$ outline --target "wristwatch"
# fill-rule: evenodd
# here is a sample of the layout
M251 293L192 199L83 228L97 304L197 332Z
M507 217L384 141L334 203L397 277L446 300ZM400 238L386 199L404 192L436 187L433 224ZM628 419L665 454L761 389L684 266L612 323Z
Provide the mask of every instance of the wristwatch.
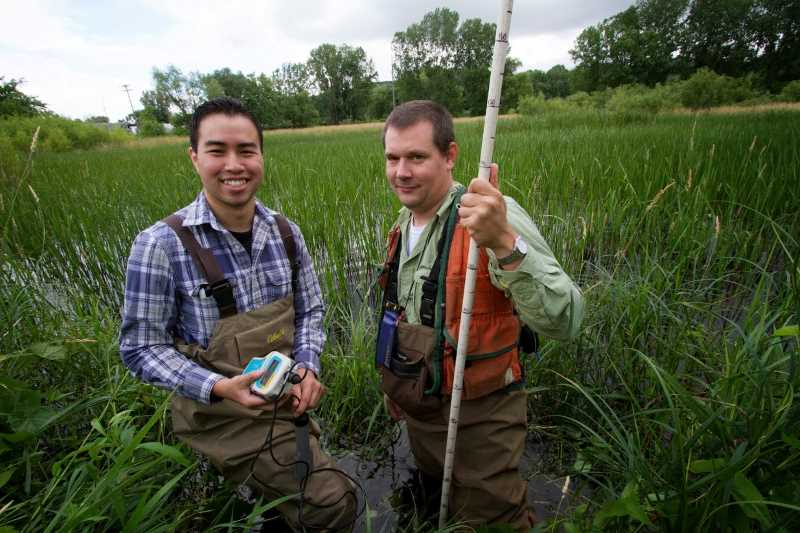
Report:
M505 266L524 258L526 256L528 249L527 245L519 234L514 241L514 248L510 254L501 258L497 258L498 264L500 266Z

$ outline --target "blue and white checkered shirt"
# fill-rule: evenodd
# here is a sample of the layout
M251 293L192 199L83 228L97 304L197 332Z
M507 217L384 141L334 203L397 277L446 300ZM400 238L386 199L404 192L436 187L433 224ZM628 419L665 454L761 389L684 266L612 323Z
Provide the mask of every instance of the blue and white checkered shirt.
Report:
M174 336L207 347L219 314L214 298L205 294L206 280L172 229L160 221L138 234L128 260L120 341L121 356L126 366L142 380L204 403L209 403L212 388L223 376L204 368L174 349ZM203 248L212 248L226 278L232 283L238 312L247 312L291 294L291 269L273 212L257 202L253 224L252 258L234 236L218 222L201 191L194 202L177 212ZM317 278L301 232L294 222L290 224L295 239L299 264L297 291L294 295L295 331L293 357L297 362L319 374L320 366L319 358L325 339L322 325L324 306Z

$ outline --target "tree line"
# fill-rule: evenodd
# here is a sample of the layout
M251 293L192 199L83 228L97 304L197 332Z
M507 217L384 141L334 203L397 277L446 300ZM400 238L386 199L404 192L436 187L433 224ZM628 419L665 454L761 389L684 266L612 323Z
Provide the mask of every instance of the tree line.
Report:
M706 68L718 74L733 77L750 77L753 84L777 94L790 81L800 79L800 0L639 0L634 5L596 25L584 29L577 39L571 55L576 65L573 84L575 89L589 92L626 84L637 83L651 86L674 79L685 79L700 69Z
M284 64L270 74L235 72L226 67L208 73L184 72L172 65L153 69L153 86L140 97L141 108L122 122L139 125L140 134L153 135L164 133L164 124L172 124L178 134L185 130L192 111L201 101L224 94L242 100L266 128L304 127L319 124L335 124L384 119L396 103L423 98L438 100L458 116L483 115L496 25L476 18L461 21L458 12L443 7L425 14L422 19L392 36L392 81L378 81L375 66L362 47L325 43L312 50L305 62ZM502 112L517 111L521 100L563 98L579 93L592 93L632 84L650 86L691 78L694 73L707 70L729 78L745 80L746 86L776 94L800 78L800 0L641 0L617 14L581 31L570 53L576 65L572 70L558 64L548 70L520 70L520 60L508 57L503 89ZM0 83L0 115L35 115L47 112L45 104L18 91L19 80ZM92 117L89 122L101 122L106 117Z

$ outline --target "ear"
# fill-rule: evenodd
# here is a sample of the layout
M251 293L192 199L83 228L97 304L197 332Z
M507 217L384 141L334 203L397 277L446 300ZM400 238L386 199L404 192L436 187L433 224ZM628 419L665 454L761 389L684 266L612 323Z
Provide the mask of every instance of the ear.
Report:
M457 159L458 153L458 146L455 142L451 142L448 147L446 154L447 167L451 172L454 167Z
M198 166L198 165L196 152L193 150L191 146L188 149L188 154L193 165L195 169L196 171Z

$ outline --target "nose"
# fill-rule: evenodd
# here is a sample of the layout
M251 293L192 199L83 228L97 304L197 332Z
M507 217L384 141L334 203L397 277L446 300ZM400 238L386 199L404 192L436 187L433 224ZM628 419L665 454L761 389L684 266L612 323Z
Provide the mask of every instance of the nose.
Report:
M243 170L244 166L238 154L233 151L226 156L225 161L225 170L231 172L239 172Z
M396 169L396 175L399 177L411 177L411 168L409 162L406 158L402 157L397 160Z

